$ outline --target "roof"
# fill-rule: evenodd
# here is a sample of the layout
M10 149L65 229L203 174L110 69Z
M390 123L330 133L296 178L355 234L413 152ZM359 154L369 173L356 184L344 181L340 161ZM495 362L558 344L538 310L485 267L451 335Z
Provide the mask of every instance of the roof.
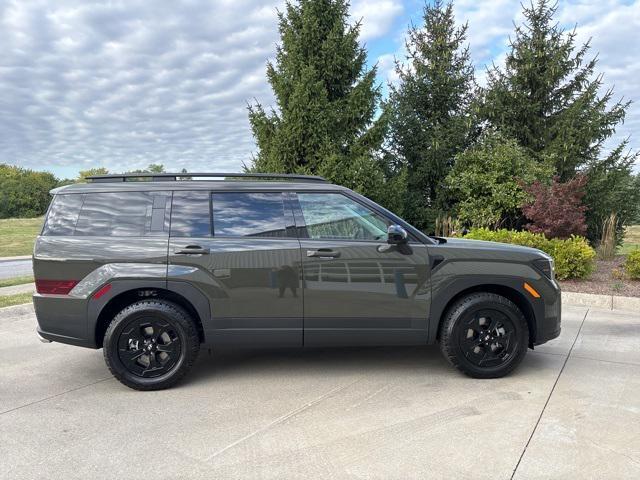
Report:
M191 180L167 181L154 182L150 181L124 182L120 181L110 182L84 183L74 184L60 187L50 190L52 194L64 193L69 194L73 193L102 192L149 191L180 191L184 190L233 191L241 190L282 191L336 191L349 190L344 187L329 183L317 182L275 181L225 181L211 180L207 181Z

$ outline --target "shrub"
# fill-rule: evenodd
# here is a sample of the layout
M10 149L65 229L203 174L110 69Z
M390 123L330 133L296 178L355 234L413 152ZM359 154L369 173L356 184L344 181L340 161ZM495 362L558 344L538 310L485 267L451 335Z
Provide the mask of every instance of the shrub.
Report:
M571 238L563 240L557 239L551 239L553 253L549 253L554 259L557 278L561 280L573 278L586 278L592 273L594 266L594 260L597 254L584 237L572 236Z
M625 264L625 270L631 279L640 279L640 249L636 249L631 252L627 257Z
M486 228L477 228L468 233L465 238L470 239L492 241L520 245L539 249L550 255L555 260L556 276L559 280L578 278L586 278L593 270L596 254L585 238L576 236L565 239L547 239L543 234L524 231L515 231L503 229L494 231Z
M559 182L558 177L554 177L550 185L537 181L530 185L521 187L533 198L522 206L523 214L533 223L526 224L526 228L532 232L541 233L550 238L568 238L572 235L586 235L587 227L585 213L588 208L581 203L585 194L584 189L588 178L583 175L578 175L564 183Z
M542 250L550 255L552 254L550 241L542 234L523 231L518 231L503 229L495 230L491 230L487 228L477 228L472 230L464 237L468 239L482 240L513 244L535 248Z
M548 164L540 162L534 158L514 140L507 138L495 131L488 131L480 137L475 144L457 156L453 167L446 179L446 183L453 198L457 199L456 209L458 218L466 224L476 227L494 227L514 224L520 216L520 208L529 196L520 185L532 183L551 176L551 168Z

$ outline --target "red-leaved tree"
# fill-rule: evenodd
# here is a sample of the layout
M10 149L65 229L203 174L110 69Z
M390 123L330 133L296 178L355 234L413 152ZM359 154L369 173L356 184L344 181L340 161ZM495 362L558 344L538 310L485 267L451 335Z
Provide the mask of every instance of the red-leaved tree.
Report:
M582 200L585 194L584 188L588 177L579 174L565 183L559 182L559 177L554 177L549 185L537 181L530 185L523 185L522 188L534 198L522 206L522 210L527 219L532 222L525 226L530 232L543 233L549 238L567 238L573 235L585 235L587 228L585 214L587 207L582 204Z

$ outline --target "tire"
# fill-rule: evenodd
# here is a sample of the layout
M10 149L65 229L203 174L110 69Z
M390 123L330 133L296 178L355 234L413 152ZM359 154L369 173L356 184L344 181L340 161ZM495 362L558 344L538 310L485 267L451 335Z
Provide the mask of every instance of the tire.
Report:
M506 298L496 294L481 292L467 295L454 303L447 311L441 326L440 339L441 350L446 359L460 371L473 378L497 378L507 375L519 365L526 353L529 341L529 332L527 322L523 314L515 304Z
M138 390L156 390L170 388L183 378L193 365L198 355L200 344L195 323L186 311L174 303L163 300L142 300L128 306L118 313L110 323L105 334L103 352L106 364L115 378L128 387Z

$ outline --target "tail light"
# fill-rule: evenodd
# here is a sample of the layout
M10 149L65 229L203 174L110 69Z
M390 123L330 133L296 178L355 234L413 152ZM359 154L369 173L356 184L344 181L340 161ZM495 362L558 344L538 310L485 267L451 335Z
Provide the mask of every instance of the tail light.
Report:
M35 280L36 289L37 293L42 294L46 294L67 295L78 283L78 281L72 280Z

